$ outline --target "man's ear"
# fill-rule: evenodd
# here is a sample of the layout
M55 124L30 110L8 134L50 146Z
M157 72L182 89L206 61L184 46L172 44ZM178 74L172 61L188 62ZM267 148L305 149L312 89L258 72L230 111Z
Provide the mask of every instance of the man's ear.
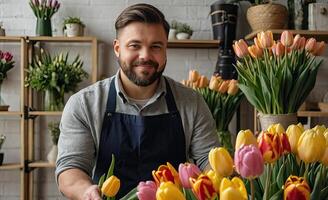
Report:
M120 46L118 38L117 40L116 38L113 42L114 54L115 52L116 57L119 57L119 50Z

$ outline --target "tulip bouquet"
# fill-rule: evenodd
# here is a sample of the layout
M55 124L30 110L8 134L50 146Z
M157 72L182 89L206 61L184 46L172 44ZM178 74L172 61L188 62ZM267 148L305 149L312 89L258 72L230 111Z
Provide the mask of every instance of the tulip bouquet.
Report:
M208 106L216 123L216 127L219 139L221 144L231 152L233 152L233 147L231 141L231 136L228 130L228 126L231 120L241 101L243 96L242 92L238 88L238 81L233 79L229 80L223 80L220 76L214 75L211 77L210 81L204 76L199 74L196 70L191 70L189 73L189 80L183 80L182 82L184 85L192 88L199 92L202 95Z
M33 11L36 17L42 19L49 19L51 18L53 14L57 12L60 6L60 3L56 0L30 0L29 4Z
M280 41L273 41L272 31L260 32L254 39L254 45L250 46L243 40L236 41L233 46L235 52L239 60L236 65L239 77L239 87L243 92L251 104L259 111L264 114L279 114L296 113L299 108L313 88L316 80L318 69L323 60L317 61L316 56L320 55L324 52L326 44L323 42L317 42L313 37L307 40L299 35L294 36L288 31L284 31L281 35Z
M0 50L0 83L1 85L3 81L7 76L7 72L14 67L14 61L12 60L13 56L10 52L4 52Z

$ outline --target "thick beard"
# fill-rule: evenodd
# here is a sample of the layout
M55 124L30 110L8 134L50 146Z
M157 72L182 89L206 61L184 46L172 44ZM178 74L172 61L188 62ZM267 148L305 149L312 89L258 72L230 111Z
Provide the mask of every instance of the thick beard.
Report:
M127 65L123 62L122 62L119 57L118 61L118 65L119 64L121 68L124 73L128 78L131 81L135 84L139 86L145 87L150 85L160 78L165 68L166 62L163 64L161 72L156 70L159 68L159 64L157 62L151 61L144 61L146 62L136 61L131 64L132 65ZM143 79L137 76L137 74L131 69L136 66L141 64L145 64L150 65L155 68L155 72L147 79Z

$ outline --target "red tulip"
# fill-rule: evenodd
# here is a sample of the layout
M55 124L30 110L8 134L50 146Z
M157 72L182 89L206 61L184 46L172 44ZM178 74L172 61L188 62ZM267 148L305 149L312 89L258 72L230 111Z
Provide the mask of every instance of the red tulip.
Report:
M197 179L197 178L201 173L200 169L194 164L188 163L184 163L186 164L180 164L179 167L179 175L181 183L184 188L191 188L190 182L190 178L194 178Z
M196 179L190 179L192 186L193 193L198 197L198 200L204 200L213 199L216 195L215 189L211 180L207 175L201 175Z
M282 148L280 152L283 154L290 153L291 151L291 147L289 142L288 137L286 133L280 133L279 136L280 136L281 144L281 148Z
M284 200L309 200L310 198L310 188L308 184L303 177L291 176L289 176L285 183L284 188Z
M156 195L157 187L155 182L151 181L147 181L145 182L140 182L137 187L137 191L139 191L135 194L137 194L139 200L156 200Z
M256 146L252 145L246 145L248 146L243 146L236 151L234 157L234 162L236 169L236 170L241 176L245 178L252 179L259 176L263 173L264 167L264 163L262 155L260 151Z
M278 133L271 133L267 131L262 131L259 136L258 139L258 145L261 152L263 156L265 163L272 163L276 161L276 160L280 158L282 152L281 151L282 147L281 146L281 142L280 137Z
M159 166L157 171L153 170L152 173L154 179L157 185L158 186L159 186L161 182L167 182L169 181L177 185L178 186L180 186L179 174L178 173L174 167L169 163L167 161L167 165L163 165Z

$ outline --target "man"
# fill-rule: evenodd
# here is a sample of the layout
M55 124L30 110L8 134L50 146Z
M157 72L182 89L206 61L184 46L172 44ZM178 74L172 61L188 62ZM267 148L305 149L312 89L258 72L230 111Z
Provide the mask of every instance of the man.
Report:
M60 191L70 199L100 199L99 192L96 184L100 176L107 172L111 159L111 154L115 155L116 160L114 173L121 181L121 187L117 197L122 196L135 187L139 181L152 179L151 171L156 169L160 165L169 162L174 166L192 159L200 168L204 169L208 163L207 158L209 150L214 146L218 145L217 137L215 133L215 124L207 105L198 93L162 75L166 64L166 51L169 26L162 13L156 8L147 4L136 4L125 9L119 16L115 24L117 36L113 44L120 68L116 75L86 88L71 97L65 107L61 121L61 133L59 141L59 153L57 163L56 174Z

